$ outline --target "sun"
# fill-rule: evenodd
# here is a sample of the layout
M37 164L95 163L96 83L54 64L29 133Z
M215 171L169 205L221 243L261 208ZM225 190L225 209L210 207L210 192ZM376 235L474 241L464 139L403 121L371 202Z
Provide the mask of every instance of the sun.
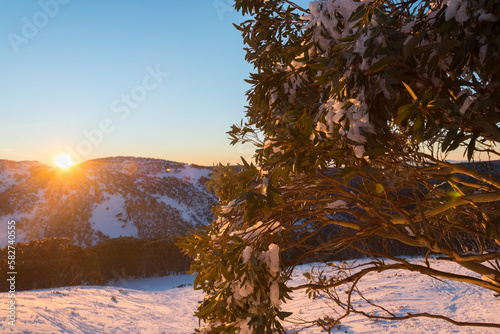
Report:
M58 154L54 159L54 164L61 169L67 169L71 167L75 164L75 162L72 156L68 154L64 153L60 153L62 154Z

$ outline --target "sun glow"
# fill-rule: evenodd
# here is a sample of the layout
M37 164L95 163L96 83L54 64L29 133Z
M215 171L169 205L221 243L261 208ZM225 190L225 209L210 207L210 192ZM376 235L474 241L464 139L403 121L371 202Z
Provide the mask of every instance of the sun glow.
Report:
M61 169L67 169L71 167L75 164L75 162L72 156L68 154L64 153L60 153L62 154L58 154L54 159L54 164Z

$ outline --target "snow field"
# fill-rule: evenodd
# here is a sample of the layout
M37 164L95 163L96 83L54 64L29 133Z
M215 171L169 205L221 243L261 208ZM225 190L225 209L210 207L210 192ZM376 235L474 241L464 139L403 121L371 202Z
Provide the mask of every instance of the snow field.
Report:
M84 286L17 292L17 319L15 328L9 325L6 320L0 322L0 332L30 334L67 333L72 334L111 333L177 334L192 333L199 324L193 314L203 294L192 289L193 275L179 275L114 282L102 287ZM368 275L359 282L364 295L400 316L408 312L425 312L444 315L459 321L490 322L500 322L500 298L494 297L493 293L472 285L448 281L442 282L412 272L388 271ZM445 321L425 318L400 321L375 321L353 314L344 319L332 333L360 334L365 333L485 333L489 334L500 333L500 330L491 328L457 327ZM283 311L295 312L285 324L288 334L299 334L322 333L318 327L303 329L296 323L300 319L313 320L324 314L335 316L326 299L309 300L303 291L297 291L292 294L293 299L282 306ZM297 267L291 286L308 283L303 274L311 269L314 264ZM431 261L432 267L464 274L466 269L459 268L452 263ZM365 311L382 314L356 297L352 300ZM1 293L0 297L4 302L8 300L7 293ZM411 259L412 262L422 263L422 259Z

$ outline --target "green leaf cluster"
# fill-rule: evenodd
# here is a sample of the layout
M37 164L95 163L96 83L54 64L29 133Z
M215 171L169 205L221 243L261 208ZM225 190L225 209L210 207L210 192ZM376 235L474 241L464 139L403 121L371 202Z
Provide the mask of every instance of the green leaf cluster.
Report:
M279 280L281 302L287 299L287 283L295 266L311 255L326 251L334 253L350 247L375 258L385 256L393 258L385 244L386 253L371 250L366 240L374 236L394 240L413 247L426 247L430 253L441 254L482 275L491 273L478 258L474 264L464 260L469 251L491 250L488 259L496 256L498 236L499 175L495 164L454 165L446 161L446 154L461 150L470 162L480 152L489 154L489 162L499 157L500 126L500 4L496 1L472 0L466 3L467 18L452 16L443 2L374 0L370 2L325 0L313 2L307 10L288 0L236 0L235 9L252 18L235 27L242 33L247 59L255 68L246 81L252 86L247 95L246 119L227 132L233 143L252 143L255 147L254 162L244 161L239 170L218 166L210 185L221 199L215 210L216 222L201 231L195 231L183 241L183 249L195 259L191 270L197 275L196 286L207 294L197 313L206 324L205 331L238 332L244 322L256 333L283 332L280 321L286 314L270 302L269 272L258 259L271 243L279 245L283 255L300 249L303 255L282 259ZM248 296L236 299L238 285L249 281L254 288ZM313 242L320 232L334 225L337 232L319 244ZM315 282L325 284L338 281L345 273L339 270L338 276ZM243 261L248 246L253 250L251 260Z

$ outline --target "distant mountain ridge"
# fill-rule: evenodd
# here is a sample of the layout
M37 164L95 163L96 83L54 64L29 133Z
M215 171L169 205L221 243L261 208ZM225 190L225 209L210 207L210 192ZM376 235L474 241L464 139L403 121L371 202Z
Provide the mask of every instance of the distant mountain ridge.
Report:
M157 159L129 157L114 157L91 160L64 170L33 161L20 161L0 160L0 238L2 247L6 245L7 222L15 219L17 227L17 242L25 241L47 237L69 237L77 244L84 246L91 245L106 239L122 236L172 238L185 233L190 228L209 223L212 219L211 207L216 201L215 196L206 190L205 185L211 172L211 168Z

